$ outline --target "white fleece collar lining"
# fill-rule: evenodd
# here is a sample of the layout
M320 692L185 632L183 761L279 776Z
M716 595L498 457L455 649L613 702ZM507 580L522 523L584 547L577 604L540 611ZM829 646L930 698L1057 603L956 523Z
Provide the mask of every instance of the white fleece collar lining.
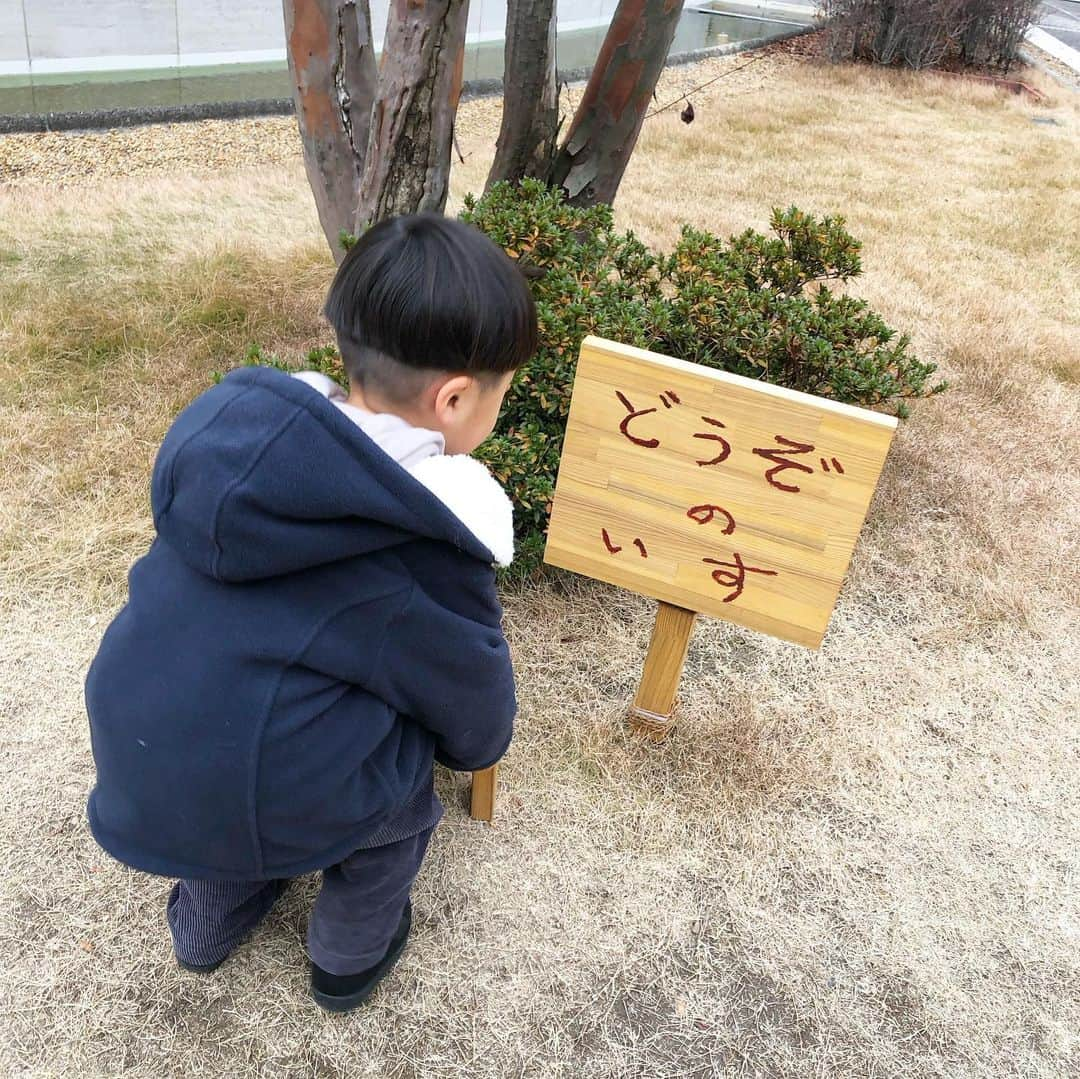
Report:
M436 497L440 499L491 552L499 565L507 566L513 561L514 552L513 515L512 504L505 492L484 464L472 457L463 454L431 456L407 470Z

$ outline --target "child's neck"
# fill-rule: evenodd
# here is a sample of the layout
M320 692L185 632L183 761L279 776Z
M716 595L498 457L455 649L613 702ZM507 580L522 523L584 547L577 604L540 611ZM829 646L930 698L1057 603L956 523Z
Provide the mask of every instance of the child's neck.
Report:
M420 413L420 409L412 409L381 399L377 394L365 393L359 385L350 385L346 403L368 413L397 416L414 427L429 427L430 425Z

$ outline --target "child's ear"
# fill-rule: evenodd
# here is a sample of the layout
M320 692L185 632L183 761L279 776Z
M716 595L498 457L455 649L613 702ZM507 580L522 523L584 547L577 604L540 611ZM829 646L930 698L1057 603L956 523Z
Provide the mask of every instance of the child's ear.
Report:
M439 420L444 423L452 422L463 401L474 387L476 380L471 376L464 374L450 376L436 386L433 405L435 413Z

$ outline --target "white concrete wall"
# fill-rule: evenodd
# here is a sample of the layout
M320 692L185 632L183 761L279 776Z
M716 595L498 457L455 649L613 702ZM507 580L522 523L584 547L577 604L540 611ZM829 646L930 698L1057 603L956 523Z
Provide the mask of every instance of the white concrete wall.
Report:
M236 62L263 62L285 59L281 0L0 0L0 75L46 74L59 72L200 66ZM470 42L501 40L504 32L507 0L471 0L468 28ZM609 19L617 0L559 0L560 30L596 26ZM378 42L383 38L389 7L388 0L371 0L373 26Z
M21 0L0 0L0 75L9 74L24 74L28 72L29 55Z

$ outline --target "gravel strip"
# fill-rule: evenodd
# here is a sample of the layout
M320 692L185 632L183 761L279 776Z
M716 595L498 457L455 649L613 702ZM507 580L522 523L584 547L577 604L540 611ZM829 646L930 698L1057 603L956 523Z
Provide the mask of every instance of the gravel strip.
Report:
M293 116L187 122L108 130L29 133L0 136L0 181L10 184L56 183L73 184L93 182L106 177L129 177L165 173L208 173L291 162L300 158L300 144Z

